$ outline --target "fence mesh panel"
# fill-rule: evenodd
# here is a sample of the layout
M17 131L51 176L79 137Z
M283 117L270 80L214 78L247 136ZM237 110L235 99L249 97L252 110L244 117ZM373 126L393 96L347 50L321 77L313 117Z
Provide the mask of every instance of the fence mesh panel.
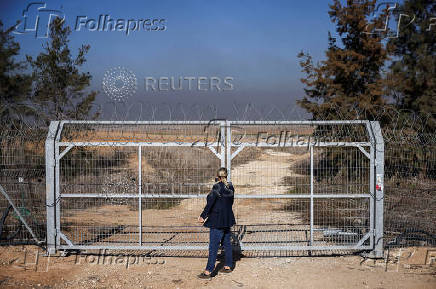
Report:
M270 148L246 147L232 159L232 178L237 194L284 194L287 198L269 198L235 199L234 209L238 224L234 228L234 245L241 241L244 245L308 244L310 219L309 215L310 199L291 199L290 194L310 194L310 160L308 147L278 147ZM385 146L384 233L384 246L436 246L436 190L436 154L434 134L421 134L403 130L383 128ZM26 127L19 130L2 130L0 137L0 183L33 231L39 240L46 240L46 190L44 145L48 129ZM84 146L73 147L60 161L60 194L138 194L138 148L118 146ZM70 240L78 244L136 244L140 237L138 225L139 213L139 200L134 198L64 198L60 201L61 211L61 229ZM211 150L202 146L170 147L141 147L142 175L142 194L184 195L207 194L211 187L216 168L222 164ZM142 215L142 244L208 244L207 230L196 224L195 220L205 203L205 198L149 197L141 199ZM65 125L60 142L126 142L130 141L191 143L196 142L213 142L220 134L219 127L203 125L138 125L133 123L122 127L110 125L81 126L78 131L78 124ZM369 161L357 147L339 148L314 146L314 194L359 194L368 192ZM354 243L368 232L370 219L368 199L326 198L314 200L313 244L325 245ZM323 126L246 126L235 125L232 132L233 142L243 134L244 140L250 142L278 142L282 131L286 131L307 141L309 136L327 141L370 141L363 126L338 125L333 129ZM16 215L5 198L0 196L1 227L0 244L34 243L35 241ZM222 153L219 144L215 152ZM64 150L67 146L61 146L60 151Z

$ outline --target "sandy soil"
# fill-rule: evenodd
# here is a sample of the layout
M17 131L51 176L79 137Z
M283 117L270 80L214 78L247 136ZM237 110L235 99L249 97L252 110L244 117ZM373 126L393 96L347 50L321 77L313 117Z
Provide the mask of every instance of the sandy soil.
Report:
M145 258L121 256L115 257L103 256L90 256L46 257L40 256L35 262L37 253L43 251L35 246L0 247L0 288L171 288L318 288L436 288L436 265L433 252L433 260L429 256L429 248L412 248L391 250L389 260L366 260L358 256L324 257L286 257L242 258L236 261L235 270L231 274L219 273L210 280L201 280L195 277L205 266L206 256L162 257Z

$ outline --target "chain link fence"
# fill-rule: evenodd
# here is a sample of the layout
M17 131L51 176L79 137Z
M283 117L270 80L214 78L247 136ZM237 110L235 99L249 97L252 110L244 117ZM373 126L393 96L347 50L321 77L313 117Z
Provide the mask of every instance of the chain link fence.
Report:
M419 116L406 112L381 107L379 115L369 115L363 111L355 111L355 119L381 120L385 146L384 213L384 247L423 246L436 246L436 135L427 129L434 116L423 115ZM0 184L16 208L2 195L0 195L0 244L38 244L43 246L46 239L46 204L45 155L44 144L49 129L44 125L29 123L18 128L0 128ZM170 172L175 181L183 174L183 170L196 166L203 168L197 175L203 179L193 180L198 183L204 183L207 175L212 175L217 164L179 164L170 160L175 154L167 150L163 156L157 149L148 151L149 169L158 172L150 182L150 186L158 185L159 178L168 178L164 171ZM233 110L237 120L302 120L308 116L287 108L280 109L273 106L268 108L251 105L238 106L234 105ZM112 170L119 174L129 173L129 150L120 153L109 150L98 159L94 159L100 170ZM204 108L192 107L191 111L177 107L169 107L170 116L166 119L177 120L205 120L219 116L219 111L213 107ZM345 210L339 211L316 222L336 222L340 220L352 221ZM160 210L173 206L172 202L180 202L176 199L162 200L144 204L145 207ZM309 206L305 199L288 205L288 210L305 217L303 208ZM259 153L255 148L237 157L242 164L249 159L256 159ZM131 184L121 183L126 179L120 175L120 182L104 188L110 192L119 188L129 190ZM334 155L324 156L318 155L315 160L320 163L335 160ZM113 120L125 120L128 116L119 112L106 117ZM307 175L304 171L307 166L300 162L296 167L302 176L299 180L304 180ZM151 108L151 112L140 120L157 120L158 113ZM343 207L357 209L367 205L346 203ZM75 159L73 154L64 160L73 168ZM167 187L159 190L184 190L189 193L189 187L175 188ZM342 119L336 115L324 115L323 120ZM74 169L69 169L63 177L74 178ZM92 180L81 180L89 186L96 185ZM315 204L320 208L330 206L327 202ZM98 214L103 205L92 204ZM30 232L17 215L22 217L30 228ZM207 186L197 187L190 190L206 190ZM77 150L74 155L86 154L88 152ZM283 178L283 183L297 180ZM126 200L113 200L119 205ZM354 164L357 173L361 164ZM111 232L100 232L102 237ZM165 167L159 162L166 161ZM116 230L116 225L109 229ZM407 113L407 118L401 117ZM236 181L239 175L234 175ZM332 190L339 188L331 186ZM194 154L191 159L196 159ZM262 227L255 230L261 231Z

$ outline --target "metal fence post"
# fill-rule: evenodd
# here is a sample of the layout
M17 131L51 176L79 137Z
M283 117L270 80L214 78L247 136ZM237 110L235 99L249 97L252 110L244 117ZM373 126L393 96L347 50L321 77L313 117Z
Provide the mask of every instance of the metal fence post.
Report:
M382 258L384 254L383 245L383 235L384 231L383 224L384 220L383 216L384 208L384 142L380 125L378 121L371 121L371 126L375 137L376 145L375 168L376 174L375 187L376 185L375 192L375 244L374 248L373 257L378 258Z
M46 238L47 246L47 250L49 254L54 254L56 251L56 216L57 218L55 211L57 205L56 203L57 201L55 195L55 154L54 156L55 139L59 124L59 121L51 121L45 144L46 175L46 226L47 234Z
M142 246L142 146L138 146L138 196L138 207L139 229L139 246Z

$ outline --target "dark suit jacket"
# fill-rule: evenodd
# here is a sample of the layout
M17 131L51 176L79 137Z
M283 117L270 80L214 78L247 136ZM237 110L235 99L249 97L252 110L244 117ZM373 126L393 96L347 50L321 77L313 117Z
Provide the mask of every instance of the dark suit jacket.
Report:
M221 228L233 226L236 223L232 207L234 200L234 188L230 181L228 184L228 189L223 182L219 182L214 184L212 190L207 196L207 203L203 211L200 216L204 219L208 218L207 219L204 224L205 227Z

